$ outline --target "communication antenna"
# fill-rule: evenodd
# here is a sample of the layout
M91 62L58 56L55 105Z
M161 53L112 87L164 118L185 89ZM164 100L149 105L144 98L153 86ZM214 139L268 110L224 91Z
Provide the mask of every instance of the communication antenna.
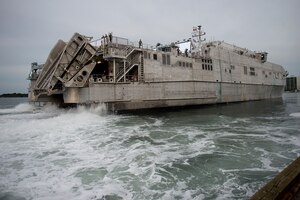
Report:
M201 48L201 42L206 41L205 37L204 39L200 38L206 34L206 33L201 30L202 26L200 25L196 27L193 27L192 37L191 42L191 49L192 53L200 52Z

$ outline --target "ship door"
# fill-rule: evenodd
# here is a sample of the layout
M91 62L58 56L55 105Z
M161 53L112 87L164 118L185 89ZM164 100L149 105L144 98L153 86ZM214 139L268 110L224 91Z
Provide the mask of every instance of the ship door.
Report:
M91 73L92 79L93 77L94 82L108 82L109 78L109 63L106 61L100 61L102 62L98 62Z

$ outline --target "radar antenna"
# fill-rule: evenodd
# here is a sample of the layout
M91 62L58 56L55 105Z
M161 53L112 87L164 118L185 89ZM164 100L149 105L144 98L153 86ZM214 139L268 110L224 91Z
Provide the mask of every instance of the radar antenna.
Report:
M193 27L193 29L191 41L191 52L194 53L199 53L201 50L201 42L206 41L205 37L204 39L200 38L206 34L206 33L201 30L202 25L200 25L196 27Z

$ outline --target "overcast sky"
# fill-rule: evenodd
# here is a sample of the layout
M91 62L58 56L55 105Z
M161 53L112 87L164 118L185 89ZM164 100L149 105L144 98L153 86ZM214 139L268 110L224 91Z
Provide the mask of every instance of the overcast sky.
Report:
M193 26L202 25L206 34L207 40L220 40L256 51L268 51L268 61L282 65L292 75L300 75L300 0L205 0L151 0L118 0L47 0L0 0L0 93L15 92L26 92L29 83L26 79L29 73L31 62L44 63L50 51L58 39L68 41L74 32L98 38L109 32L119 36L128 38L132 41L137 41L141 38L144 43L155 45L158 41L164 44L190 37Z

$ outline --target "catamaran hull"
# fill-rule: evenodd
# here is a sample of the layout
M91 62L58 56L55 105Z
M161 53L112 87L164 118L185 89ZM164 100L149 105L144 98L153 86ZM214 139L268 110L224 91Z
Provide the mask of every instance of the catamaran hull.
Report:
M186 82L166 82L144 83L118 84L94 84L93 86L82 88L68 88L63 94L63 100L65 104L95 104L102 103L106 104L108 109L113 111L124 110L130 110L156 108L167 107L175 107L195 105L211 104L259 100L275 98L281 98L284 88L280 85L261 85L253 84L231 83L221 83L188 81Z

